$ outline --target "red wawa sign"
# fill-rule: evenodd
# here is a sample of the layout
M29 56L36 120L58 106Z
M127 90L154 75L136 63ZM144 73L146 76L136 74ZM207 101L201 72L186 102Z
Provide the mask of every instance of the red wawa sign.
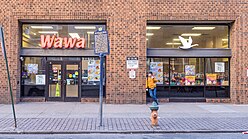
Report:
M80 48L85 48L86 44L86 40L83 38L68 38L64 37L66 38L56 37L54 34L52 37L49 35L41 35L41 47L44 48L53 48L51 47L58 48L75 48L73 47Z

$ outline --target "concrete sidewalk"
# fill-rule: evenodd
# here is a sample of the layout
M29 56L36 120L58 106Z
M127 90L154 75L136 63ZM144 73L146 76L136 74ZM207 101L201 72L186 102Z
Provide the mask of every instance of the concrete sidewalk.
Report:
M239 132L248 130L248 105L221 104L199 103L166 103L159 105L159 127L154 127L150 126L150 114L149 105L138 105L128 104L124 105L104 104L104 117L103 121L104 125L101 127L97 126L99 122L98 117L99 105L96 103L89 104L61 102L47 102L43 103L20 103L16 105L17 118L18 128L13 128L13 117L11 111L11 105L0 105L0 133L166 133L177 132L181 133L186 132Z

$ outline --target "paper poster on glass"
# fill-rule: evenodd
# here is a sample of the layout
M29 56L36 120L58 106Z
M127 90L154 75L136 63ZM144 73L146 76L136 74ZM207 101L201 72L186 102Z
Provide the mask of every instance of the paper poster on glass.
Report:
M157 84L163 84L163 62L151 62L150 65L150 70L158 81Z
M38 72L38 64L26 64L27 72L30 74L37 74Z
M100 60L89 60L88 63L88 81L100 81Z
M185 85L195 85L195 76L185 76Z
M45 85L45 75L36 75L36 84L39 85Z
M206 74L207 82L208 85L216 85L217 81L217 74Z
M188 76L194 76L195 74L195 65L185 65L185 75Z
M215 72L225 72L225 63L223 62L215 62Z

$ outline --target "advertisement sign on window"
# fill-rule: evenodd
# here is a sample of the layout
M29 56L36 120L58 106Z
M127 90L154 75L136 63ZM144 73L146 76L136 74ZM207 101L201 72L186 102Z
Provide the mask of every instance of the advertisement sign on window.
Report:
M28 73L30 74L34 73L32 74L37 74L38 72L38 64L26 64L27 70Z
M217 79L217 74L206 74L207 82L208 85L214 85L218 82L216 81Z
M195 65L185 65L185 75L188 76L192 76L193 75L194 77L195 73Z
M225 72L225 63L223 62L215 62L215 72Z
M185 76L185 85L195 85L195 76Z
M36 84L39 85L45 85L45 75L36 75Z
M100 60L89 60L88 63L88 81L100 81Z
M150 70L158 81L157 84L163 84L163 62L151 62L150 65Z

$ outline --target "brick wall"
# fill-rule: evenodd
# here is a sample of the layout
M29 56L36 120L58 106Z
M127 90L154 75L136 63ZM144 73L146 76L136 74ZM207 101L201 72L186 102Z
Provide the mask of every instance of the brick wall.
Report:
M20 43L19 39L20 35L18 31L19 29L18 20L23 19L45 20L72 21L76 20L80 21L89 20L106 20L109 32L111 52L107 59L107 74L106 103L145 103L146 99L145 88L146 54L146 24L147 20L236 20L231 30L231 34L230 47L232 48L231 71L231 103L248 103L248 84L246 74L246 69L248 66L247 53L248 55L248 0L114 0L58 0L54 1L50 0L2 0L0 3L0 22L4 27L6 44L10 67L14 94L17 103L20 99L20 89L17 83L20 79L19 57ZM0 103L9 103L10 99L7 86L7 78L2 55L0 54L1 77L0 84ZM125 60L127 56L135 56L139 57L139 68L136 73L137 79L129 79Z

